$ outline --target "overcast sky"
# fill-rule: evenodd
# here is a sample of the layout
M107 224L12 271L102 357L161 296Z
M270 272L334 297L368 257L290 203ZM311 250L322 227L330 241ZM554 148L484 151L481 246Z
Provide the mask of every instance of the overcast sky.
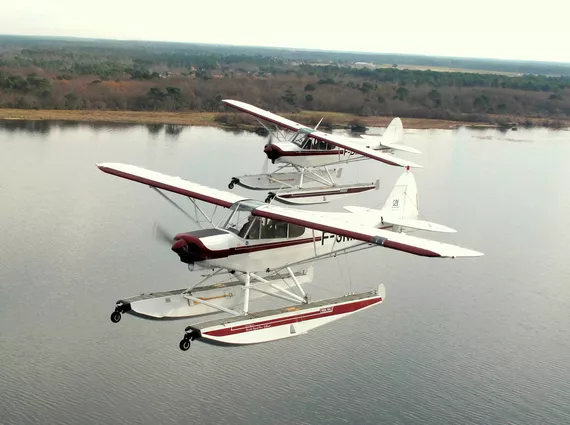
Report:
M376 52L557 61L570 62L570 0L515 1L505 0L450 1L446 0L407 0L390 2L355 0L344 1L298 0L174 0L167 1L103 0L87 2L76 0L8 0L2 3L0 14L0 34L47 35L105 38L293 47Z

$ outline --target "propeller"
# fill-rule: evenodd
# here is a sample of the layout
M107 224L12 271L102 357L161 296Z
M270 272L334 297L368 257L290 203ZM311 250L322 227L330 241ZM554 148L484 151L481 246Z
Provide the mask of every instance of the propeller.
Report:
M318 130L317 129L323 120L325 118L323 117L317 124L314 129L314 130Z
M268 168L269 158L270 157L266 156L262 168L262 173L264 174L268 174ZM274 134L270 133L267 144L265 146L264 150L272 145L273 139L273 135Z
M174 240L174 235L167 231L160 223L156 222L155 221L153 228L153 235L155 240L165 243L170 246L173 244Z

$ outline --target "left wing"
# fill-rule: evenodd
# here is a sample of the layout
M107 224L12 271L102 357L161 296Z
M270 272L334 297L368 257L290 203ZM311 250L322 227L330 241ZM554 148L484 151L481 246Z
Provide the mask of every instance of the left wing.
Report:
M397 233L377 228L365 222L361 223L357 215L350 213L345 214L307 211L291 209L270 205L263 205L253 210L252 214L258 216L282 221L333 234L339 235L388 248L426 257L442 257L449 258L482 256L482 253L453 245L407 235L403 233Z
M401 159L392 155L382 153L349 141L318 130L314 130L308 127L268 111L249 104L244 102L224 98L223 102L243 112L245 112L256 117L287 129L294 132L304 129L310 131L310 137L330 144L345 150L391 165L404 167L421 168L422 166L406 160Z
M256 117L287 129L294 132L304 128L309 129L308 127L268 111L244 102L228 99L224 99L221 101L243 112L247 113Z
M174 177L133 165L117 163L101 163L96 166L104 172L130 180L175 193L223 207L229 208L236 202L246 199L233 193L219 190L200 185L183 179L179 177Z

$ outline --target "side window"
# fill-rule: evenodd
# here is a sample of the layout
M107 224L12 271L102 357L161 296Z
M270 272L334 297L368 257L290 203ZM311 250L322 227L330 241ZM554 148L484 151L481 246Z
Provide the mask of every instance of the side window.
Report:
M275 220L268 219L266 218L262 218L261 221L261 234L260 238L263 239L270 239L275 238L275 224L276 224Z
M287 238L288 228L288 223L280 221L277 221L275 227L275 237L278 238Z
M247 220L243 225L238 234L241 237L247 239L260 239L260 217L254 217L250 215Z
M289 224L289 238L298 237L304 234L305 230L305 227L297 225L291 224Z

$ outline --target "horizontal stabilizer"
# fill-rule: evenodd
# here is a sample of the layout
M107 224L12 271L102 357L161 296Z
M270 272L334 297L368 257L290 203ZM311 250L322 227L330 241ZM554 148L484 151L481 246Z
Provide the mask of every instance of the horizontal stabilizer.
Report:
M397 144L382 142L382 146L395 150L418 154L421 154L421 151L418 150L409 146L401 144Z
M383 147L395 150L411 153L417 154L421 154L421 151L409 146L399 143L393 143L380 140L380 145L375 149L380 149ZM360 137L367 140L377 139L377 136L367 135L361 135Z
M420 230L430 231L435 232L452 233L456 233L456 230L443 225L422 220L412 219L386 218L382 219L384 224L389 224Z
M446 226L422 220L408 218L408 219L392 217L382 217L382 224L389 224L420 230L447 233L456 233L456 230ZM344 209L355 214L372 214L381 216L382 212L381 211L364 207L354 206L343 206Z

